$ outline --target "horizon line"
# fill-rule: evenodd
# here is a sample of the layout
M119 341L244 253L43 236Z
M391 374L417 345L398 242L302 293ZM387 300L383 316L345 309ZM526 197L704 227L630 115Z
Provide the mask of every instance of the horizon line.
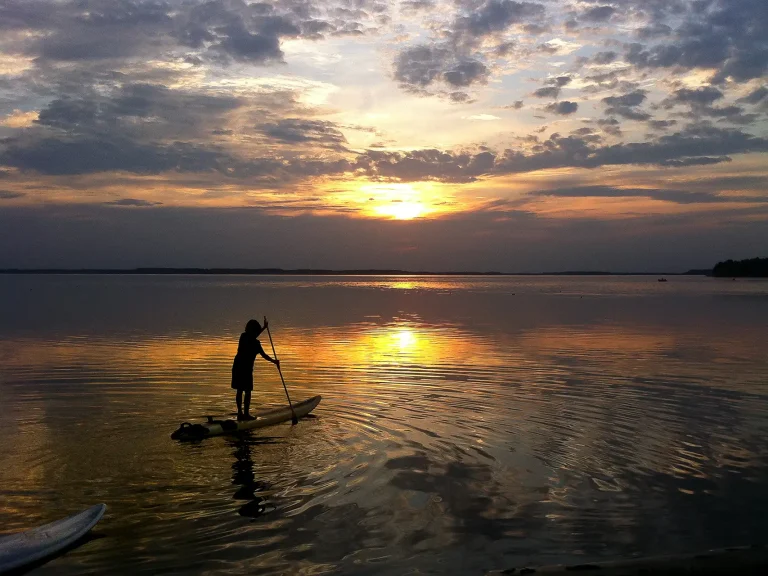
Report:
M700 275L707 276L712 274L712 269L691 269L685 272L653 271L647 272L631 271L579 270L571 270L548 272L457 271L439 271L365 268L355 269L297 268L292 269L274 268L243 268L237 267L215 268L191 267L138 267L136 268L8 268L0 269L0 274L62 274L105 275L272 275L380 275L481 276L535 276L558 275L585 275L589 276L612 275L642 276L665 275L671 276L686 275Z

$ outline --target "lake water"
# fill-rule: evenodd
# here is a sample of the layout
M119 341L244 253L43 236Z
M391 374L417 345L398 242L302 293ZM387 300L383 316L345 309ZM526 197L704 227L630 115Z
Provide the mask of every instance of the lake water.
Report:
M19 531L103 502L109 506L91 541L38 569L43 574L476 574L516 566L698 551L706 548L766 542L768 524L768 282L672 276L666 284L653 277L351 277L55 276L0 276L0 533ZM324 396L313 417L236 437L216 437L197 443L177 443L169 437L182 421L229 414L235 409L228 378L239 335L249 317L267 316L292 399ZM257 405L280 405L286 398L273 365L257 360L254 397Z

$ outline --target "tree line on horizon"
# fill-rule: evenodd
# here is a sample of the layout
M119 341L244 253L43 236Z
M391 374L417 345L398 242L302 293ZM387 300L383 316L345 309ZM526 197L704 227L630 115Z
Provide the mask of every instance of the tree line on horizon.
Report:
M730 259L726 261L717 263L714 267L712 273L716 277L768 277L768 258L754 258L735 261Z

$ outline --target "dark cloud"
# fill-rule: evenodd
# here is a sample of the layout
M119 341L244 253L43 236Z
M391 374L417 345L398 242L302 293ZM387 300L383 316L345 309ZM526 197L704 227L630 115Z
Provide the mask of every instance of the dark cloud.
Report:
M737 100L737 102L744 103L752 104L756 104L762 101L768 97L768 87L762 86L754 90L746 96Z
M599 119L596 122L601 128L605 133L612 135L617 137L622 135L623 133L620 126L620 122L616 118L610 117L611 118Z
M533 95L540 98L554 98L558 97L561 89L557 86L546 86L541 88L540 88L533 92Z
M274 28L266 26L256 33L250 32L242 22L235 22L222 29L219 40L213 44L212 48L229 55L238 60L254 61L260 63L277 62L282 61L283 54L280 48L280 38L282 34L294 37L299 35L300 31L296 26L282 19L277 18L272 20Z
M477 154L424 150L405 152L383 152L369 151L357 159L355 167L368 177L409 180L439 180L453 182L470 182L485 174L490 176L530 172L539 170L570 167L577 168L594 168L613 165L653 165L661 167L674 167L715 164L730 161L730 155L743 153L768 151L768 139L753 136L737 130L701 126L693 127L646 142L621 143L602 147L590 136L552 134L547 140L535 144L529 152L508 149L501 153L487 151ZM609 130L616 125L610 120L603 128Z
M507 41L501 43L496 46L494 51L495 55L502 57L508 56L513 51L517 44L513 41Z
M589 22L604 22L610 19L616 10L613 6L604 5L592 8L585 11L580 15L581 18Z
M638 89L620 96L612 96L603 98L602 101L606 106L605 115L618 115L631 120L647 120L652 116L636 108L645 101L647 92L644 90Z
M669 26L660 22L656 22L652 24L641 28L637 31L637 35L642 39L646 40L669 35L672 33L673 29Z
M445 60L451 56L445 49L426 45L420 45L401 51L398 55L395 62L395 77L402 85L424 87L429 85L441 76Z
M5 190L0 189L0 200L14 199L19 198L26 196L24 193Z
M291 144L304 143L313 143L342 150L347 141L343 134L334 123L328 121L312 120L296 118L285 118L273 123L262 124L259 128L266 136L279 142Z
M717 164L725 162L730 162L731 158L727 156L711 157L701 156L703 157L695 157L691 158L663 160L659 162L659 166L670 167L704 166L707 165Z
M633 92L619 96L614 96L603 98L603 102L610 107L637 107L645 101L647 92L644 90L635 90Z
M560 102L552 103L546 106L546 110L551 113L554 113L560 115L570 115L578 110L578 106L577 102L565 101Z
M586 197L619 198L641 197L679 204L720 203L768 203L768 196L727 196L712 192L695 191L695 192L671 189L627 188L617 188L608 186L596 185L554 189L531 192L529 196L547 196L577 198Z
M710 127L691 127L685 130L647 142L623 143L600 147L591 146L582 139L573 136L565 137L554 135L532 154L528 155L508 150L498 158L495 167L497 172L508 173L569 166L574 167L593 168L606 165L643 165L672 166L675 161L712 163L712 160L699 160L704 157L716 157L718 162L727 161L728 155L750 152L768 152L768 140L736 130Z
M471 96L464 92L459 91L449 92L449 97L451 101L458 103L464 103L471 102L472 100Z
M533 95L540 98L557 98L559 95L562 87L566 86L572 82L572 77L567 75L560 76L549 78L545 80L545 86L534 91Z
M28 30L36 32L23 45L25 53L50 61L85 61L124 58L150 54L169 47L173 44L171 34L173 27L170 4L160 2L107 0L85 0L78 2L63 3L50 1L6 2L0 8L0 19L9 29Z
M425 45L418 45L399 52L395 62L395 77L403 86L424 88L436 82L441 81L453 87L465 87L477 82L483 82L487 79L488 73L487 67L479 61L468 58L461 59L452 51L445 47Z
M409 152L383 152L370 150L358 158L355 165L371 178L390 178L408 181L433 180L460 183L475 181L478 177L492 172L496 156L490 152L482 152L475 154L446 152L433 149L429 150L417 150Z
M686 188L720 189L733 190L768 190L768 176L762 175L741 175L737 176L702 177L686 183Z
M110 202L106 202L103 204L108 205L126 207L149 207L158 206L162 205L162 202L156 202L139 199L127 198L123 198L118 200Z
M662 104L665 108L670 108L675 105L680 104L696 104L701 105L710 104L719 99L723 98L723 93L717 88L709 86L693 89L679 89L674 92L672 96L664 100Z
M356 2L353 7L297 1L266 3L249 3L244 0L222 0L176 2L152 0L80 0L66 3L49 0L22 1L3 2L0 6L0 29L35 31L21 45L25 53L50 62L84 62L98 60L127 59L144 56L160 57L171 51L194 50L198 54L185 54L187 60L197 58L230 59L261 64L281 62L284 57L280 45L283 38L305 37L316 41L326 35L364 34L382 24L388 9L387 4L375 2Z
M55 99L42 109L36 123L42 126L64 130L70 133L86 134L116 132L117 137L128 132L140 131L144 136L149 132L168 137L185 133L190 134L205 130L213 123L221 121L221 116L244 105L245 101L239 98L230 96L216 96L180 90L172 90L161 85L139 84L129 84L116 88L111 95L90 94L83 97L71 97Z
M586 75L583 80L594 83L584 87L583 91L587 93L595 93L610 90L618 90L626 92L630 92L638 88L637 83L622 80L623 76L627 75L630 71L629 69L624 69L620 70L614 70L607 72L602 72Z
M433 83L442 82L450 87L468 87L477 83L486 83L490 73L487 60L491 54L485 54L482 44L482 38L503 32L512 26L543 18L546 12L542 4L530 2L517 2L510 0L487 0L479 3L472 0L459 0L457 13L447 30L431 43L424 43L408 47L399 51L394 60L394 77L404 89L421 94L449 96L449 92L428 89ZM491 50L497 56L506 56L514 48L514 43L503 42Z
M739 82L761 77L768 71L768 7L763 0L708 0L704 2L692 2L687 7L686 17L678 28L668 36L668 40L658 44L648 45L632 44L627 51L626 57L629 62L641 68L691 68L716 69L713 82L720 83L729 78Z
M518 110L523 108L524 104L523 100L518 100L508 105L502 106L502 108L507 109L511 109Z
M80 174L111 171L124 171L142 174L156 174L169 171L200 171L223 169L224 155L220 152L181 143L168 145L152 144L141 144L127 139L111 138L85 137L81 138L44 138L30 142L19 140L11 141L0 155L0 163L27 171L32 171L50 175Z
M615 51L603 51L595 54L592 58L592 62L599 65L604 65L609 64L615 61L618 55Z
M723 98L724 94L715 87L708 86L695 89L678 89L672 95L661 102L662 107L668 109L681 105L689 107L689 112L684 115L694 119L699 119L703 117L718 118L724 121L744 125L751 124L759 118L756 114L745 114L742 106L730 105L720 107L712 106L714 102Z
M482 176L491 176L565 167L594 168L611 165L651 165L670 167L728 162L733 154L768 151L768 140L733 129L723 129L710 126L691 126L684 130L649 141L601 146L594 136L573 134L565 137L553 133L546 141L536 143L528 152L508 149L501 153L486 150L478 153L441 151L432 149L397 152L370 150L352 159L297 158L290 160L265 157L239 158L219 148L178 142L170 144L141 144L128 140L85 138L50 138L10 141L0 155L0 165L51 175L81 174L114 171L153 174L168 172L213 172L228 178L258 181L279 187L291 182L312 177L355 173L374 179L388 179L409 181L434 180L449 182L471 182ZM314 124L315 132L304 130L296 138L333 138L333 126ZM571 113L575 103L561 102L554 113ZM608 133L618 126L610 119L600 126Z
M665 130L677 124L677 120L649 120L648 125L652 128L656 130Z
M488 70L486 66L480 62L475 60L467 60L456 63L451 69L444 71L443 76L444 80L449 84L455 87L467 87L475 82L484 80L488 74Z
M542 4L530 2L518 2L510 0L487 0L478 7L475 7L473 2L466 2L469 14L458 18L454 26L458 32L472 36L485 36L493 33L502 32L514 24L519 24L529 20L542 17L545 13L545 9Z

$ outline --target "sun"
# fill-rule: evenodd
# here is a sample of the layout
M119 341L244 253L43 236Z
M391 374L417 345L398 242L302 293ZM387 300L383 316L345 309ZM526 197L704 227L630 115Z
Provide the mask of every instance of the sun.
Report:
M410 220L422 217L434 211L430 203L430 197L425 187L407 183L370 183L359 187L359 193L365 198L367 205L366 211L370 215L376 217L383 217L398 220Z
M427 212L427 208L420 202L408 202L402 201L400 202L394 202L389 205L379 206L375 208L375 212L381 216L387 216L399 220L409 220L420 217Z

